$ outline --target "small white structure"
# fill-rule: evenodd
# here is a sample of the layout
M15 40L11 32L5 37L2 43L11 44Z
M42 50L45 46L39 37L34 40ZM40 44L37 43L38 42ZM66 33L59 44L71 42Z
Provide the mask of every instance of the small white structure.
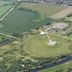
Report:
M40 35L43 35L47 33L41 30L38 31L40 31Z
M48 34L46 30L45 32L40 30L39 30L41 35L42 35L46 34L49 40L48 43L48 45L53 46L57 44L57 42L50 39L49 35Z
M22 63L22 67L25 67L24 63L23 65Z
M48 43L48 45L53 46L57 44L57 42L55 41L49 40Z
M42 32L39 33L42 35L44 35L46 33L42 31Z

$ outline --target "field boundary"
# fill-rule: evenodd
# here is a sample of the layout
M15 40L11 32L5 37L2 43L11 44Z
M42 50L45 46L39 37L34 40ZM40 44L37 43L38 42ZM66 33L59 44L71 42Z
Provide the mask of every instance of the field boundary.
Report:
M0 19L1 22L9 13L15 9L15 7L11 7Z

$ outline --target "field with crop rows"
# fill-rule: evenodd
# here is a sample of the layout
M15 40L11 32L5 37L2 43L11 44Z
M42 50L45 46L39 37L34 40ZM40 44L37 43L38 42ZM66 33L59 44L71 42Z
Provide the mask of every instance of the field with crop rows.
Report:
M14 10L7 15L6 17L0 24L3 25L0 29L0 31L8 32L13 33L21 33L26 31L30 31L32 29L37 28L42 25L45 24L52 22L52 19L48 18L45 17L41 15L37 12L36 12L25 10L16 9Z

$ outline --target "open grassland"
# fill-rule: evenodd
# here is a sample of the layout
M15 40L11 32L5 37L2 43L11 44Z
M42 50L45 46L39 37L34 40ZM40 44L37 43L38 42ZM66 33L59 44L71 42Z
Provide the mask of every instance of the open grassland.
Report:
M42 72L68 72L68 69L72 68L72 61L71 61L69 62L68 62L64 64L56 66L52 68L41 71Z
M27 10L22 10L18 8L16 8L16 9L9 13L6 17L6 19L5 17L1 23L0 21L0 23L2 26L0 29L0 31L4 32L15 33L20 33L28 31L32 30L30 29L39 28L41 25L51 23L53 20L49 18L45 18L47 17L41 15L37 12L35 12Z
M48 37L44 35L42 36L38 34L36 35L30 35L25 41L25 51L29 54L33 56L42 57L42 56L45 57L51 57L58 56L71 53L70 48L69 50L70 45L70 41L67 40L62 38L63 37L61 37L54 35L51 34L49 35L52 40L57 41L57 44L54 46L49 46L48 44L48 40L50 40L46 38Z
M0 17L1 17L13 6L11 5L12 6L9 5L7 6L1 6L0 9Z
M61 11L67 7L56 5L51 5L43 3L21 3L20 7L25 8L32 9L30 10L37 11L41 14L46 15L44 16L50 17L60 11Z

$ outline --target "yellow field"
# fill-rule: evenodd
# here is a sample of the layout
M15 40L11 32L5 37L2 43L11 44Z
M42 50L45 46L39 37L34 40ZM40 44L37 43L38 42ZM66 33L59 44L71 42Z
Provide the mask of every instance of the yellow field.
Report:
M52 16L52 18L56 19L65 17L67 15L71 13L72 12L72 8L68 7L70 8L67 8L59 12Z

